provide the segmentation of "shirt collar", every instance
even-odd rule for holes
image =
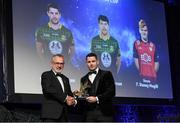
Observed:
[[[99,69],[98,66],[95,71],[98,73]]]

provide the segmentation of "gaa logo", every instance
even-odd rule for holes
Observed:
[[[112,59],[110,54],[107,52],[103,52],[101,55],[101,59],[103,66],[107,68],[110,67],[111,63],[112,63]]]
[[[49,44],[49,49],[52,54],[61,54],[63,49],[62,46],[61,42],[54,40],[55,41],[51,41]]]
[[[147,63],[150,62],[151,62],[152,59],[151,56],[146,53],[142,54],[141,55],[141,60]]]

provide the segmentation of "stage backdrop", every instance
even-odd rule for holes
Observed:
[[[74,41],[75,52],[69,64],[65,64],[65,68],[64,72],[70,79],[72,90],[79,89],[80,79],[87,71],[85,60],[85,55],[91,51],[91,42],[93,37],[99,34],[98,20],[97,19],[99,15],[104,15],[108,17],[109,21],[109,29],[110,35],[114,37],[117,41],[120,49],[121,59],[121,65],[117,77],[114,72],[113,74],[116,78],[116,97],[157,98],[169,99],[173,98],[170,68],[166,27],[165,11],[164,4],[160,2],[148,0],[12,0],[13,24],[13,34],[14,54],[14,83],[15,93],[40,94],[42,93],[40,79],[42,72],[50,69],[49,64],[50,56],[48,60],[42,62],[38,56],[36,50],[36,38],[35,34],[39,27],[48,24],[47,5],[53,2],[61,9],[61,15],[60,22],[71,31]],[[145,20],[147,24],[149,33],[149,40],[155,44],[158,57],[159,55],[158,61],[160,65],[157,75],[157,80],[154,82],[141,80],[139,76],[139,72],[136,68],[133,56],[133,47],[135,40],[140,39],[138,24],[140,19]],[[111,57],[112,62],[117,58]],[[146,60],[149,60],[147,56]]]
[[[4,31],[3,26],[4,28],[3,23],[3,13],[4,15],[3,11],[4,13],[3,8],[3,1],[0,1],[0,103],[6,101],[6,93],[7,95],[6,90],[6,86],[3,76],[4,78],[3,74],[4,70],[3,72],[3,52],[4,48],[2,47],[3,45],[4,38],[4,34],[3,29]]]

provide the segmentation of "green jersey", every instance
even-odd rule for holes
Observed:
[[[70,46],[74,45],[73,37],[71,31],[64,26],[63,25],[58,29],[56,30],[52,29],[49,25],[45,25],[47,26],[44,26],[40,28],[36,31],[35,38],[36,36],[36,41],[42,43],[43,45],[44,55],[46,59],[47,56],[48,60],[52,55],[57,54],[61,54],[65,56],[66,59],[68,56],[68,54]]]
[[[117,68],[116,65],[116,61],[117,57],[120,57],[120,51],[119,47],[118,42],[116,39],[111,36],[110,35],[109,39],[105,40],[103,40],[99,35],[97,36],[92,39],[91,46],[91,52],[96,53],[99,59],[100,63],[100,67],[103,69],[107,70],[111,70],[116,73]]]

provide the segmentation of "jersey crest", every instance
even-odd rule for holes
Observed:
[[[107,68],[111,66],[112,60],[111,55],[107,52],[102,52],[101,57],[101,59],[103,66]]]
[[[54,40],[52,41],[50,41],[49,44],[49,49],[52,54],[61,54],[63,49],[61,42]]]

